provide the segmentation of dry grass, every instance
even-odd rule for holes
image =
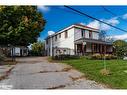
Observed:
[[[105,75],[110,75],[111,74],[109,70],[105,69],[104,69],[100,70],[100,72],[101,74],[107,76]]]

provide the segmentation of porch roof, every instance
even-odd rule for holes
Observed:
[[[112,43],[110,42],[99,40],[86,38],[83,38],[79,39],[73,42],[76,43],[80,43],[87,42],[100,44],[112,45]]]

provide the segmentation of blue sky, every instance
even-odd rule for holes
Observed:
[[[47,22],[45,28],[41,33],[39,40],[42,40],[48,36],[48,33],[57,32],[62,29],[70,25],[75,23],[79,23],[95,28],[100,28],[101,30],[105,30],[107,34],[108,35],[116,39],[120,39],[127,40],[127,33],[121,31],[113,28],[104,24],[101,23],[101,26],[99,22],[84,16],[78,14],[62,6],[38,6],[38,10],[42,13],[44,17]],[[90,15],[106,22],[113,25],[123,29],[126,30],[127,30],[127,6],[104,6],[106,8],[116,14],[116,16],[113,15],[105,11],[102,7],[102,6],[71,6],[71,7],[79,10]]]

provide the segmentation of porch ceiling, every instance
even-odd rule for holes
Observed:
[[[92,39],[84,38],[80,38],[82,39],[79,39],[73,42],[76,43],[88,42],[93,43],[102,44],[113,45],[111,44],[113,43],[100,40]]]

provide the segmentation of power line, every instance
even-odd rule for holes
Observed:
[[[80,11],[75,9],[65,5],[63,6],[69,9],[78,13],[79,14],[81,14],[88,17],[98,21],[105,24],[110,26],[121,31],[126,32],[127,32],[127,30],[122,29],[118,27],[112,25],[106,22],[100,20],[94,17]]]
[[[118,16],[117,15],[109,10],[103,6],[101,6],[104,10],[108,12],[114,16]]]
[[[113,15],[114,16],[119,16],[108,9],[103,6],[101,6],[105,11]],[[127,23],[127,21],[122,19],[121,17],[118,18]]]
[[[64,8],[57,7],[57,9],[64,10],[62,11],[68,12],[75,15],[80,15],[78,16],[84,17],[84,16],[80,14],[76,14],[76,12],[69,10],[68,10]],[[87,16],[86,18],[83,19],[87,21],[88,19],[88,18]]]

